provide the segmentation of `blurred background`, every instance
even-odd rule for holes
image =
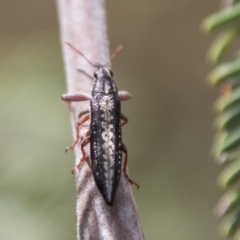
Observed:
[[[143,1],[107,1],[108,23],[109,36],[112,50],[121,43],[126,48],[113,64],[116,82],[120,90],[127,90],[133,94],[133,99],[123,104],[123,113],[129,117],[129,124],[124,127],[123,138],[129,150],[129,167],[131,178],[141,185],[140,190],[133,189],[138,206],[146,238],[152,240],[159,239],[192,240],[219,239],[217,233],[218,221],[213,215],[213,209],[221,193],[215,183],[220,168],[214,164],[209,154],[213,136],[212,122],[214,115],[212,111],[212,104],[217,94],[206,84],[205,77],[210,68],[205,61],[205,54],[213,36],[206,36],[199,31],[199,25],[203,18],[218,10],[220,4],[218,0],[208,1],[141,0]],[[0,240],[54,240],[75,239],[75,180],[70,171],[74,164],[74,153],[64,154],[64,148],[72,142],[69,113],[67,107],[60,100],[60,95],[66,91],[59,37],[56,6],[54,1],[40,0],[0,0],[0,145]]]

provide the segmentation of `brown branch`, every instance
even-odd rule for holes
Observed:
[[[57,0],[61,35],[61,39],[67,80],[68,92],[79,92],[87,94],[91,93],[93,81],[87,75],[93,75],[94,69],[88,62],[67,46],[64,42],[69,42],[78,49],[90,60],[94,63],[106,63],[109,59],[109,51],[105,18],[104,0]],[[113,206],[108,206],[99,192],[94,181],[91,168],[85,163],[80,171],[76,172],[77,200],[77,240],[99,239],[110,240],[123,239],[140,240],[144,238],[139,217],[130,187],[123,173],[115,197]],[[89,101],[74,103],[71,106],[71,113],[73,134],[75,139],[75,123],[77,122],[79,114],[89,109]],[[80,147],[76,147],[75,151],[76,157],[75,163],[78,164],[81,157]],[[80,134],[83,135],[87,128],[81,128]]]

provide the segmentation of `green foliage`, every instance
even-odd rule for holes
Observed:
[[[204,30],[208,32],[219,28],[235,21],[239,21],[240,15],[240,3],[236,3],[233,5],[234,7],[223,9],[220,11],[212,15],[205,19],[202,25]]]
[[[210,32],[216,29],[223,29],[210,48],[207,55],[210,62],[217,65],[208,76],[208,80],[211,85],[220,85],[222,90],[219,97],[214,105],[214,109],[218,114],[214,124],[218,131],[214,140],[213,153],[218,163],[222,164],[224,168],[218,179],[218,183],[223,189],[227,189],[239,182],[240,178],[240,92],[240,58],[239,53],[235,53],[234,59],[227,62],[223,62],[223,54],[228,50],[235,40],[239,38],[240,32],[239,21],[240,23],[240,5],[239,1],[234,1],[231,5],[206,18],[202,23],[202,27],[206,32]],[[218,215],[224,218],[220,228],[221,233],[227,237],[235,237],[235,239],[239,239],[240,226],[240,190],[238,186],[231,190],[229,190],[222,198],[215,209]]]

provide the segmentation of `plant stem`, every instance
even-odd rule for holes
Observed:
[[[94,63],[106,63],[109,58],[109,50],[106,26],[104,0],[57,0],[61,37],[61,41],[64,59],[65,69],[67,82],[68,92],[79,92],[87,94],[91,93],[93,82],[89,75],[93,76],[94,68],[83,58],[64,43],[68,42],[81,51],[88,59]],[[140,221],[136,206],[129,183],[122,174],[118,188],[115,197],[113,206],[108,206],[99,192],[94,181],[91,168],[85,163],[80,171],[76,171],[77,203],[76,216],[77,214],[77,240],[99,239],[110,240],[124,239],[139,240],[144,239]],[[75,128],[79,114],[89,109],[89,101],[85,102],[79,102],[71,104],[71,114],[73,134],[75,140]],[[79,146],[75,150],[76,159],[75,164],[78,164],[82,156]],[[81,128],[80,135],[83,136],[87,128]],[[86,151],[89,155],[89,146],[86,146]],[[87,127],[89,129],[89,122]]]

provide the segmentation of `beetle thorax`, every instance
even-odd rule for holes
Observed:
[[[112,72],[108,69],[105,67],[100,67],[95,71],[94,75],[96,79],[95,83],[93,87],[93,92],[97,93],[101,93],[106,95],[110,94],[117,93],[117,89],[115,84],[112,78]]]

